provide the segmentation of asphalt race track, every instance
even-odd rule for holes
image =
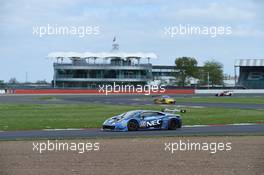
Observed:
[[[90,129],[84,130],[86,129],[76,130],[52,130],[30,131],[8,131],[0,132],[0,140],[5,140],[28,139],[61,139],[84,138],[114,138],[137,137],[150,137],[161,136],[165,137],[176,136],[192,136],[225,135],[264,135],[264,124],[257,124],[255,125],[235,125],[213,126],[186,127],[184,127],[176,130],[150,131],[121,132],[102,131],[99,129]]]
[[[134,96],[91,96],[87,97],[83,96],[66,96],[68,97],[63,97],[63,99],[72,101],[81,102],[92,103],[107,104],[128,105],[154,105],[153,103],[153,99],[151,98],[145,98],[141,96],[136,97]],[[175,97],[176,99],[176,105],[186,106],[203,107],[215,107],[234,108],[247,109],[264,110],[264,104],[253,104],[233,103],[217,103],[187,102],[177,102],[177,97]]]
[[[136,95],[49,95],[57,99],[52,100],[43,100],[39,99],[44,95],[2,95],[0,98],[0,103],[15,103],[46,104],[75,104],[92,103],[114,105],[154,105],[152,96]],[[220,103],[214,102],[216,103],[194,102],[177,102],[177,97],[182,97],[183,95],[178,95],[173,97],[176,98],[176,105],[179,106],[205,107],[215,107],[234,108],[245,109],[264,110],[264,104],[260,104],[226,103]],[[236,94],[236,97],[249,96],[244,94],[242,95]],[[254,96],[263,96],[263,94],[257,94]],[[186,96],[194,96],[192,95],[184,95]],[[229,98],[227,97],[219,97],[222,98]],[[200,95],[194,95],[197,97]]]

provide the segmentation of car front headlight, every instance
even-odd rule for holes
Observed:
[[[104,125],[108,123],[108,120],[105,120],[103,124]]]

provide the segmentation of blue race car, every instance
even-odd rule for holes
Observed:
[[[170,130],[174,130],[178,128],[181,128],[182,124],[182,121],[180,115],[172,113],[170,112],[174,112],[176,111],[174,110],[153,111],[151,110],[132,110],[134,111],[129,111],[125,113],[112,117],[108,119],[103,123],[102,130],[119,131],[127,131],[148,130],[158,130],[156,129],[163,130],[161,129]],[[175,112],[181,112],[185,112],[185,110],[178,110]]]

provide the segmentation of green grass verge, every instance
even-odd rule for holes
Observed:
[[[40,105],[34,104],[0,104],[0,130],[33,130],[53,128],[94,128],[101,127],[102,122],[107,118],[129,110],[140,109],[152,109],[159,110],[162,108],[158,106],[126,106],[104,105],[87,104],[77,105],[70,105],[60,104],[56,105],[50,104],[44,104]],[[182,115],[184,125],[207,124],[222,124],[237,123],[264,122],[264,111],[235,109],[213,108],[187,108],[187,113],[183,114]]]

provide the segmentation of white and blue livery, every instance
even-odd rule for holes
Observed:
[[[133,110],[122,114],[112,117],[108,119],[103,123],[102,128],[103,130],[118,131],[127,131],[148,130],[174,130],[178,128],[181,128],[182,124],[181,116],[179,114],[169,113],[171,112],[175,112],[175,110],[154,111],[150,110]],[[185,112],[185,110],[177,110],[177,112]]]

